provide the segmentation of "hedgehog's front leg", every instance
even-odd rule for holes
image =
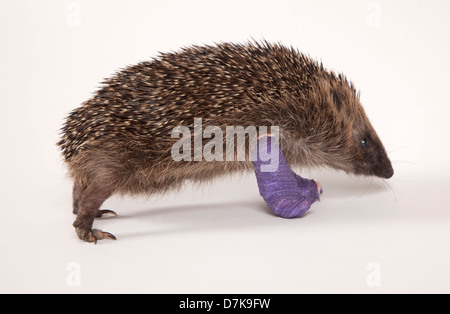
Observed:
[[[257,151],[257,160],[253,162],[260,192],[260,194],[264,199],[269,208],[277,215],[286,218],[300,217],[304,216],[314,202],[319,200],[319,196],[322,192],[320,185],[313,180],[305,179],[297,175],[290,169],[280,148],[276,145],[272,145],[270,136],[263,141],[268,145],[260,145],[262,141],[258,140]],[[268,167],[268,162],[261,159],[261,147],[269,155],[278,160],[278,167]]]
[[[112,190],[105,184],[103,182],[95,181],[77,195],[77,217],[73,225],[79,238],[84,241],[91,243],[95,243],[99,240],[106,239],[111,239],[116,240],[115,236],[109,233],[92,228],[95,217],[100,217],[103,212],[99,210],[100,207],[106,199],[112,195]]]

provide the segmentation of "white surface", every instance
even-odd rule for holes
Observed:
[[[178,1],[78,1],[81,11],[79,27],[70,1],[30,1],[0,1],[0,85],[1,182],[0,241],[0,292],[51,292],[74,293],[89,292],[274,293],[323,292],[393,293],[406,292],[450,292],[449,248],[450,222],[448,199],[450,169],[449,164],[448,131],[450,71],[449,1],[377,1],[374,6],[367,1]],[[151,199],[112,198],[103,206],[119,213],[120,217],[97,220],[96,226],[117,236],[119,241],[102,241],[96,246],[79,242],[71,225],[71,187],[55,144],[66,114],[89,97],[101,80],[125,65],[148,59],[159,51],[175,50],[184,45],[229,41],[243,41],[252,37],[292,45],[322,60],[327,67],[346,73],[361,91],[361,97],[370,118],[389,151],[396,171],[395,177],[387,182],[355,178],[329,171],[301,174],[313,177],[324,185],[325,194],[304,219],[283,220],[270,214],[259,196],[254,175],[221,180],[210,186],[190,187],[179,193]],[[71,286],[74,273],[79,275],[79,286]],[[80,268],[78,273],[67,267],[74,263]]]

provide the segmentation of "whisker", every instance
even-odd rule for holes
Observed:
[[[395,209],[398,204],[398,199],[396,193],[401,194],[401,193],[396,190],[385,180],[381,179],[382,183],[383,181],[383,185],[386,189],[386,190],[390,196],[395,202],[393,207],[390,209]]]
[[[402,180],[395,177],[393,177],[389,179],[389,180],[397,182],[408,183],[413,182],[412,178],[411,180]]]
[[[385,180],[386,185],[393,191],[394,191],[398,194],[403,195],[401,196],[405,196],[405,195],[396,189],[392,187],[390,183],[386,181]]]
[[[402,160],[391,160],[392,163],[403,163],[414,164],[417,162],[412,161]]]
[[[355,201],[364,195],[370,188],[373,182],[373,177],[371,177],[371,179],[368,185],[364,191],[359,195],[353,199],[349,200],[351,201],[344,202],[344,204],[348,204]]]
[[[389,155],[390,154],[399,150],[405,149],[412,148],[412,146],[404,146],[396,148],[395,148],[391,150],[388,151]]]

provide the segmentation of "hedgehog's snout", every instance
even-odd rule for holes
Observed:
[[[387,157],[385,160],[378,165],[374,171],[374,174],[379,177],[382,178],[387,179],[391,178],[394,174],[394,170],[390,161]]]
[[[393,170],[392,164],[382,144],[378,144],[380,145],[373,151],[368,159],[370,160],[371,168],[374,175],[381,178],[388,179],[392,177],[394,173],[394,168]]]
[[[355,132],[356,152],[354,163],[354,173],[371,176],[376,176],[381,178],[388,179],[392,177],[394,173],[394,170],[391,162],[381,141],[372,127],[366,127],[370,131],[359,132]]]

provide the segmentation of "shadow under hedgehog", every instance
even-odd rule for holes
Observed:
[[[77,215],[74,226],[81,241],[94,242],[106,238],[115,239],[114,235],[93,228],[94,219],[112,211],[99,210],[105,200],[114,194],[130,195],[161,193],[181,186],[183,182],[205,182],[218,176],[246,170],[255,170],[261,194],[271,210],[283,217],[302,216],[319,197],[321,189],[314,181],[301,178],[290,170],[289,166],[316,167],[330,167],[351,174],[390,178],[394,172],[384,147],[363,109],[354,86],[343,75],[327,71],[322,65],[294,49],[277,44],[255,42],[243,44],[224,43],[212,46],[191,46],[178,52],[164,53],[152,60],[127,67],[105,81],[95,95],[70,114],[62,130],[62,138],[58,143],[74,182],[73,195],[73,212]],[[261,161],[173,161],[171,149],[176,140],[171,137],[172,128],[182,125],[192,128],[195,117],[202,117],[203,127],[218,126],[224,129],[228,126],[279,126],[279,170],[266,174],[260,171]]]

